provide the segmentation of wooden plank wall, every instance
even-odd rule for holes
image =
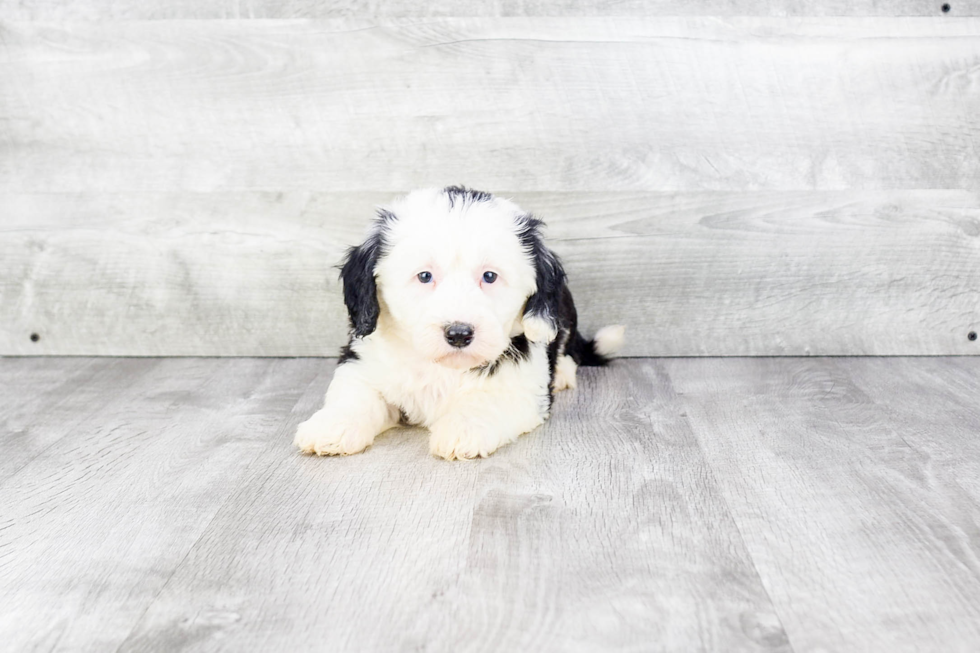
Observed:
[[[626,355],[763,355],[980,354],[980,307],[980,3],[895,1],[519,2],[380,3],[85,1],[0,0],[0,354],[189,355],[334,355],[347,329],[334,267],[346,246],[358,241],[376,205],[418,186],[461,183],[513,197],[548,222],[554,248],[565,258],[586,331],[614,321],[630,327]]]

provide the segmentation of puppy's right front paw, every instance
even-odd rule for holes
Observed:
[[[321,456],[328,455],[349,455],[359,453],[371,445],[376,434],[359,425],[332,418],[324,409],[316,413],[308,420],[299,425],[294,440],[294,444],[305,453],[314,453]]]

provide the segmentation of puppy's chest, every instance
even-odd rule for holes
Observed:
[[[463,374],[455,370],[437,370],[430,371],[416,371],[412,373],[393,374],[388,377],[380,391],[387,402],[399,408],[409,423],[417,425],[427,426],[447,412],[454,399],[467,384],[467,380]]]

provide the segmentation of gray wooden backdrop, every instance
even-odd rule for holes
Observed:
[[[333,355],[347,328],[334,267],[345,247],[359,240],[376,204],[419,186],[461,183],[512,197],[547,221],[553,246],[565,259],[586,332],[613,321],[629,326],[626,355],[979,354],[980,315],[980,2],[923,2],[768,0],[534,2],[380,2],[89,0],[0,0],[0,354],[191,355]]]

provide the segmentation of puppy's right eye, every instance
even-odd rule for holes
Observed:
[[[428,271],[424,271],[419,273],[418,273],[417,277],[421,283],[426,284],[430,283],[432,280],[432,273]]]

